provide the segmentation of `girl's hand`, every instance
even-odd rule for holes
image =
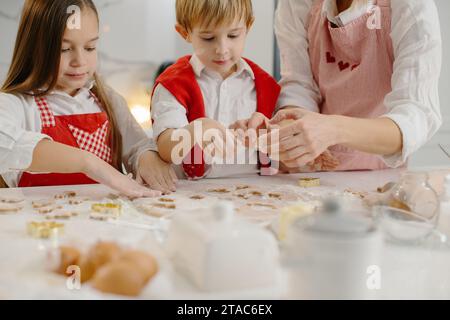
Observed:
[[[280,111],[270,122],[272,126],[277,125],[287,120],[294,120],[293,122],[279,129],[279,141],[270,141],[270,134],[269,137],[269,145],[279,144],[280,160],[289,168],[299,168],[309,164],[313,164],[317,158],[327,151],[329,147],[337,144],[337,133],[334,128],[333,117],[312,112],[297,108]],[[335,161],[327,155],[326,160],[327,166],[335,167]]]
[[[136,178],[139,183],[146,184],[153,189],[161,191],[165,194],[171,193],[176,191],[176,183],[178,180],[174,171],[171,165],[161,159],[158,153],[151,151],[147,151],[141,155],[138,165]]]
[[[141,185],[130,177],[123,174],[118,171],[113,167],[91,153],[86,152],[84,167],[82,172],[92,179],[113,189],[118,191],[123,195],[132,198],[155,197],[160,196],[162,192],[152,190]]]

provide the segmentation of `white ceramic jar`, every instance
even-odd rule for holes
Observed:
[[[383,243],[383,238],[379,229],[372,219],[365,217],[361,214],[344,212],[334,204],[325,205],[324,211],[312,216],[297,219],[292,225],[286,242],[283,248],[282,257],[283,266],[287,276],[288,289],[287,298],[296,299],[375,299],[380,288],[381,274],[381,251]]]

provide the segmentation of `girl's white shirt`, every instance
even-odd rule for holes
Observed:
[[[19,95],[0,93],[0,173],[9,187],[17,187],[22,172],[31,165],[33,152],[37,144],[43,139],[52,139],[41,133],[41,120],[38,107],[33,96],[27,95]],[[123,162],[127,171],[135,173],[140,155],[144,152],[150,150],[157,151],[153,139],[149,139],[142,128],[132,115],[124,98],[107,86],[106,91],[112,107],[116,115],[118,128],[123,137]],[[61,91],[55,90],[49,93],[46,98],[52,111],[56,116],[97,113],[102,111],[89,91],[95,83],[90,82],[73,96]]]

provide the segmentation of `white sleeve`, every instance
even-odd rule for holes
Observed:
[[[113,90],[107,87],[107,93],[115,113],[119,130],[122,136],[123,145],[122,150],[122,160],[128,173],[129,172],[136,173],[140,156],[147,151],[157,151],[156,145],[151,137],[148,137],[143,129],[138,123],[130,111],[127,103],[125,99]]]
[[[296,106],[305,108],[312,111],[319,112],[319,106],[322,99],[317,85],[314,80],[312,72],[308,49],[309,43],[307,33],[307,28],[309,16],[314,0],[280,0],[276,13],[275,24],[275,31],[280,50],[281,68],[281,74],[282,78],[280,82],[282,89],[277,106],[277,110],[286,106]]]
[[[383,116],[391,119],[398,125],[402,133],[403,141],[403,150],[397,154],[382,158],[388,166],[397,167],[403,164],[408,157],[429,141],[442,125],[438,88],[442,61],[442,44],[438,12],[434,1],[412,0],[391,1],[392,11],[392,29],[391,34],[394,52],[394,69],[392,79],[392,92],[385,97],[385,104],[388,110],[387,114]]]
[[[34,150],[37,144],[42,140],[51,138],[39,132],[27,131],[25,126],[26,120],[24,102],[15,95],[2,93],[0,95],[0,174],[7,173],[13,171],[19,172],[29,168],[32,162]]]
[[[159,135],[168,129],[176,129],[184,127],[189,124],[186,113],[186,109],[178,101],[166,88],[159,84],[155,89],[152,99],[151,108],[153,123],[153,133],[154,141],[158,140]]]

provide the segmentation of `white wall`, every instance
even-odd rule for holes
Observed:
[[[439,149],[438,144],[442,144],[450,146],[450,1],[446,0],[434,0],[437,6],[439,11],[443,44],[443,64],[440,82],[440,91],[441,109],[444,119],[444,123],[442,127],[432,140],[412,157],[410,164],[414,166],[433,166],[437,165],[444,166],[450,166],[450,160]],[[430,0],[421,0],[424,1],[432,1]]]
[[[274,20],[275,0],[253,0],[254,13],[256,18],[255,23],[248,37],[244,56],[252,60],[258,64],[264,69],[271,74],[273,74],[274,58],[273,50],[274,43],[273,24]],[[191,48],[188,44],[186,44],[178,35],[176,38],[178,55],[182,56],[193,52]]]
[[[149,98],[146,92],[151,88],[154,74],[158,66],[162,61],[175,58],[176,44],[173,32],[173,23],[175,16],[173,10],[174,0],[160,0],[156,1],[140,0],[95,0],[100,16],[100,31],[101,37],[99,49],[100,59],[100,71],[105,77],[108,83],[120,92],[132,103],[142,103],[148,104]],[[0,49],[0,81],[3,80],[10,62],[19,20],[19,15],[24,0],[0,0],[0,38],[2,42]]]
[[[180,56],[191,52],[190,47],[184,43],[175,32],[173,28],[175,21],[174,0],[95,0],[100,12],[102,37],[101,42],[101,70],[106,76],[109,83],[126,97],[130,104],[148,104],[148,92],[151,87],[154,73],[159,64],[167,60],[173,60]],[[441,107],[445,119],[443,127],[430,142],[412,157],[411,164],[416,166],[445,165],[450,165],[450,160],[445,157],[438,147],[438,143],[450,145],[450,0],[435,0],[439,10],[444,48],[443,66],[440,85]],[[249,36],[245,55],[259,64],[268,71],[272,73],[273,69],[273,18],[274,0],[253,0],[256,19],[254,27]],[[0,83],[4,78],[10,61],[17,29],[19,16],[23,0],[0,0]]]

